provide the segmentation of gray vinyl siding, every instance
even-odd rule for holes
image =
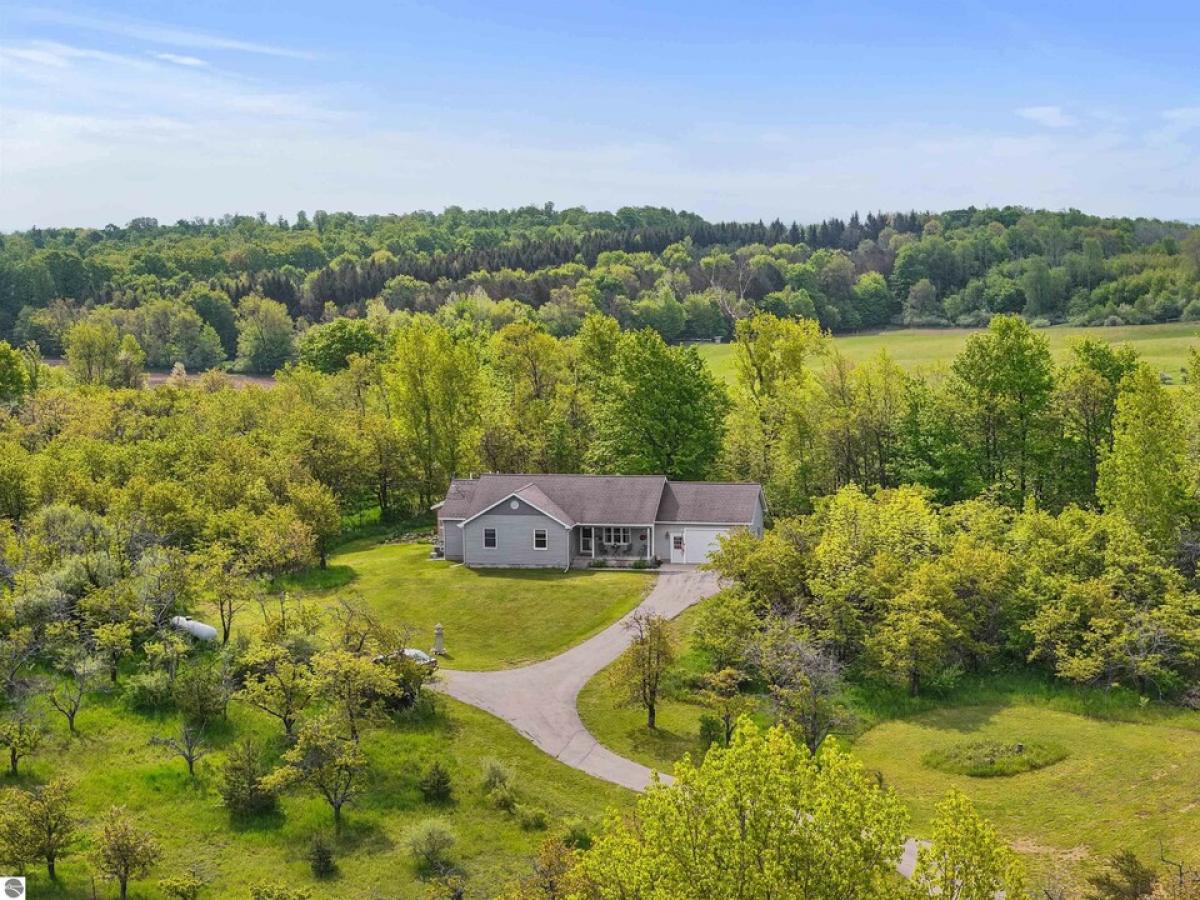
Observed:
[[[758,537],[762,537],[764,530],[764,514],[761,495],[755,505],[754,515],[749,527],[750,532]]]
[[[444,555],[446,559],[463,560],[463,543],[462,530],[459,526],[461,520],[448,520],[441,520],[443,527],[443,539]]]
[[[507,501],[494,510],[483,514],[468,522],[460,529],[465,563],[474,567],[553,568],[565,569],[569,565],[571,532],[561,524],[523,503],[517,510],[510,509]],[[537,550],[532,546],[535,529],[544,529],[547,534],[547,550]],[[495,528],[497,540],[496,548],[484,548],[483,543],[484,528]]]

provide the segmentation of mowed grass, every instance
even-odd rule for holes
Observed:
[[[853,743],[853,752],[868,768],[878,771],[910,809],[916,834],[926,835],[935,805],[952,786],[965,792],[1018,850],[1030,855],[1035,870],[1048,870],[1063,865],[1076,871],[1091,869],[1118,849],[1131,849],[1147,860],[1157,860],[1161,844],[1172,858],[1200,861],[1200,715],[1181,715],[1158,721],[1131,722],[1096,719],[1012,697],[1008,702],[937,709],[911,718],[881,723]],[[922,760],[929,752],[951,747],[965,740],[1034,741],[1057,745],[1067,752],[1065,758],[1042,769],[1000,778],[977,778],[938,771]]]
[[[1200,322],[1115,327],[1084,327],[1056,326],[1040,329],[1036,332],[1045,337],[1054,356],[1061,360],[1066,356],[1073,340],[1085,337],[1134,347],[1146,362],[1156,370],[1168,374],[1176,384],[1181,381],[1181,369],[1186,367],[1189,350],[1200,347]],[[884,348],[899,365],[911,371],[947,363],[964,347],[967,337],[977,329],[903,329],[839,336],[833,339],[834,348],[852,361],[865,362]],[[699,344],[697,349],[715,375],[727,383],[735,381],[733,344]]]
[[[623,809],[633,802],[633,794],[568,768],[542,753],[500,720],[446,698],[438,699],[438,715],[374,728],[362,738],[372,769],[363,795],[345,810],[344,834],[335,844],[339,875],[329,880],[315,880],[304,857],[313,833],[331,830],[332,818],[327,804],[305,791],[284,795],[278,813],[246,822],[233,821],[221,805],[218,787],[226,747],[245,734],[254,734],[274,757],[283,750],[281,728],[267,717],[236,703],[230,706],[231,723],[213,733],[214,752],[200,763],[197,782],[189,782],[183,762],[148,745],[151,736],[178,729],[176,716],[146,716],[125,709],[118,698],[100,696],[85,705],[78,718],[80,737],[70,738],[60,716],[49,720],[54,732],[16,780],[0,776],[0,787],[40,783],[62,774],[73,780],[80,839],[58,863],[58,883],[48,881],[44,867],[30,867],[30,897],[92,898],[91,869],[86,858],[97,822],[110,805],[125,805],[138,825],[154,833],[165,854],[149,877],[131,886],[131,897],[162,898],[157,879],[194,868],[208,884],[202,896],[247,898],[252,884],[270,882],[311,889],[315,898],[360,897],[424,898],[427,893],[405,844],[413,826],[430,818],[440,820],[457,838],[451,857],[467,877],[469,896],[495,896],[503,884],[530,871],[529,862],[545,835],[561,831],[567,819],[580,818],[595,832],[608,808]],[[483,760],[498,758],[512,770],[518,801],[546,809],[550,821],[545,831],[524,831],[511,814],[490,807],[480,789]],[[421,774],[436,758],[452,772],[454,799],[444,806],[424,802],[417,785]],[[115,886],[96,880],[101,896],[115,896]]]
[[[553,656],[609,625],[635,606],[652,586],[654,575],[639,571],[475,570],[444,560],[429,560],[429,544],[355,544],[350,544],[330,558],[327,570],[318,569],[281,581],[278,587],[331,604],[339,596],[361,595],[387,625],[407,625],[414,629],[414,647],[431,648],[435,624],[443,624],[448,654],[441,664],[460,669],[493,669],[509,667]]]

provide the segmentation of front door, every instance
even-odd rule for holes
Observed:
[[[683,563],[686,559],[685,542],[683,532],[670,534],[671,553],[670,558],[672,563]]]

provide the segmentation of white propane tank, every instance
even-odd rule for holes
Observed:
[[[215,641],[217,637],[217,630],[211,626],[184,616],[176,616],[171,619],[171,624],[179,630],[187,633],[196,639],[207,642]]]

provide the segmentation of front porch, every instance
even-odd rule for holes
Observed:
[[[652,525],[579,525],[572,530],[572,555],[576,565],[588,565],[595,561],[602,561],[616,565],[631,565],[638,560],[650,562],[654,559],[654,530]]]

